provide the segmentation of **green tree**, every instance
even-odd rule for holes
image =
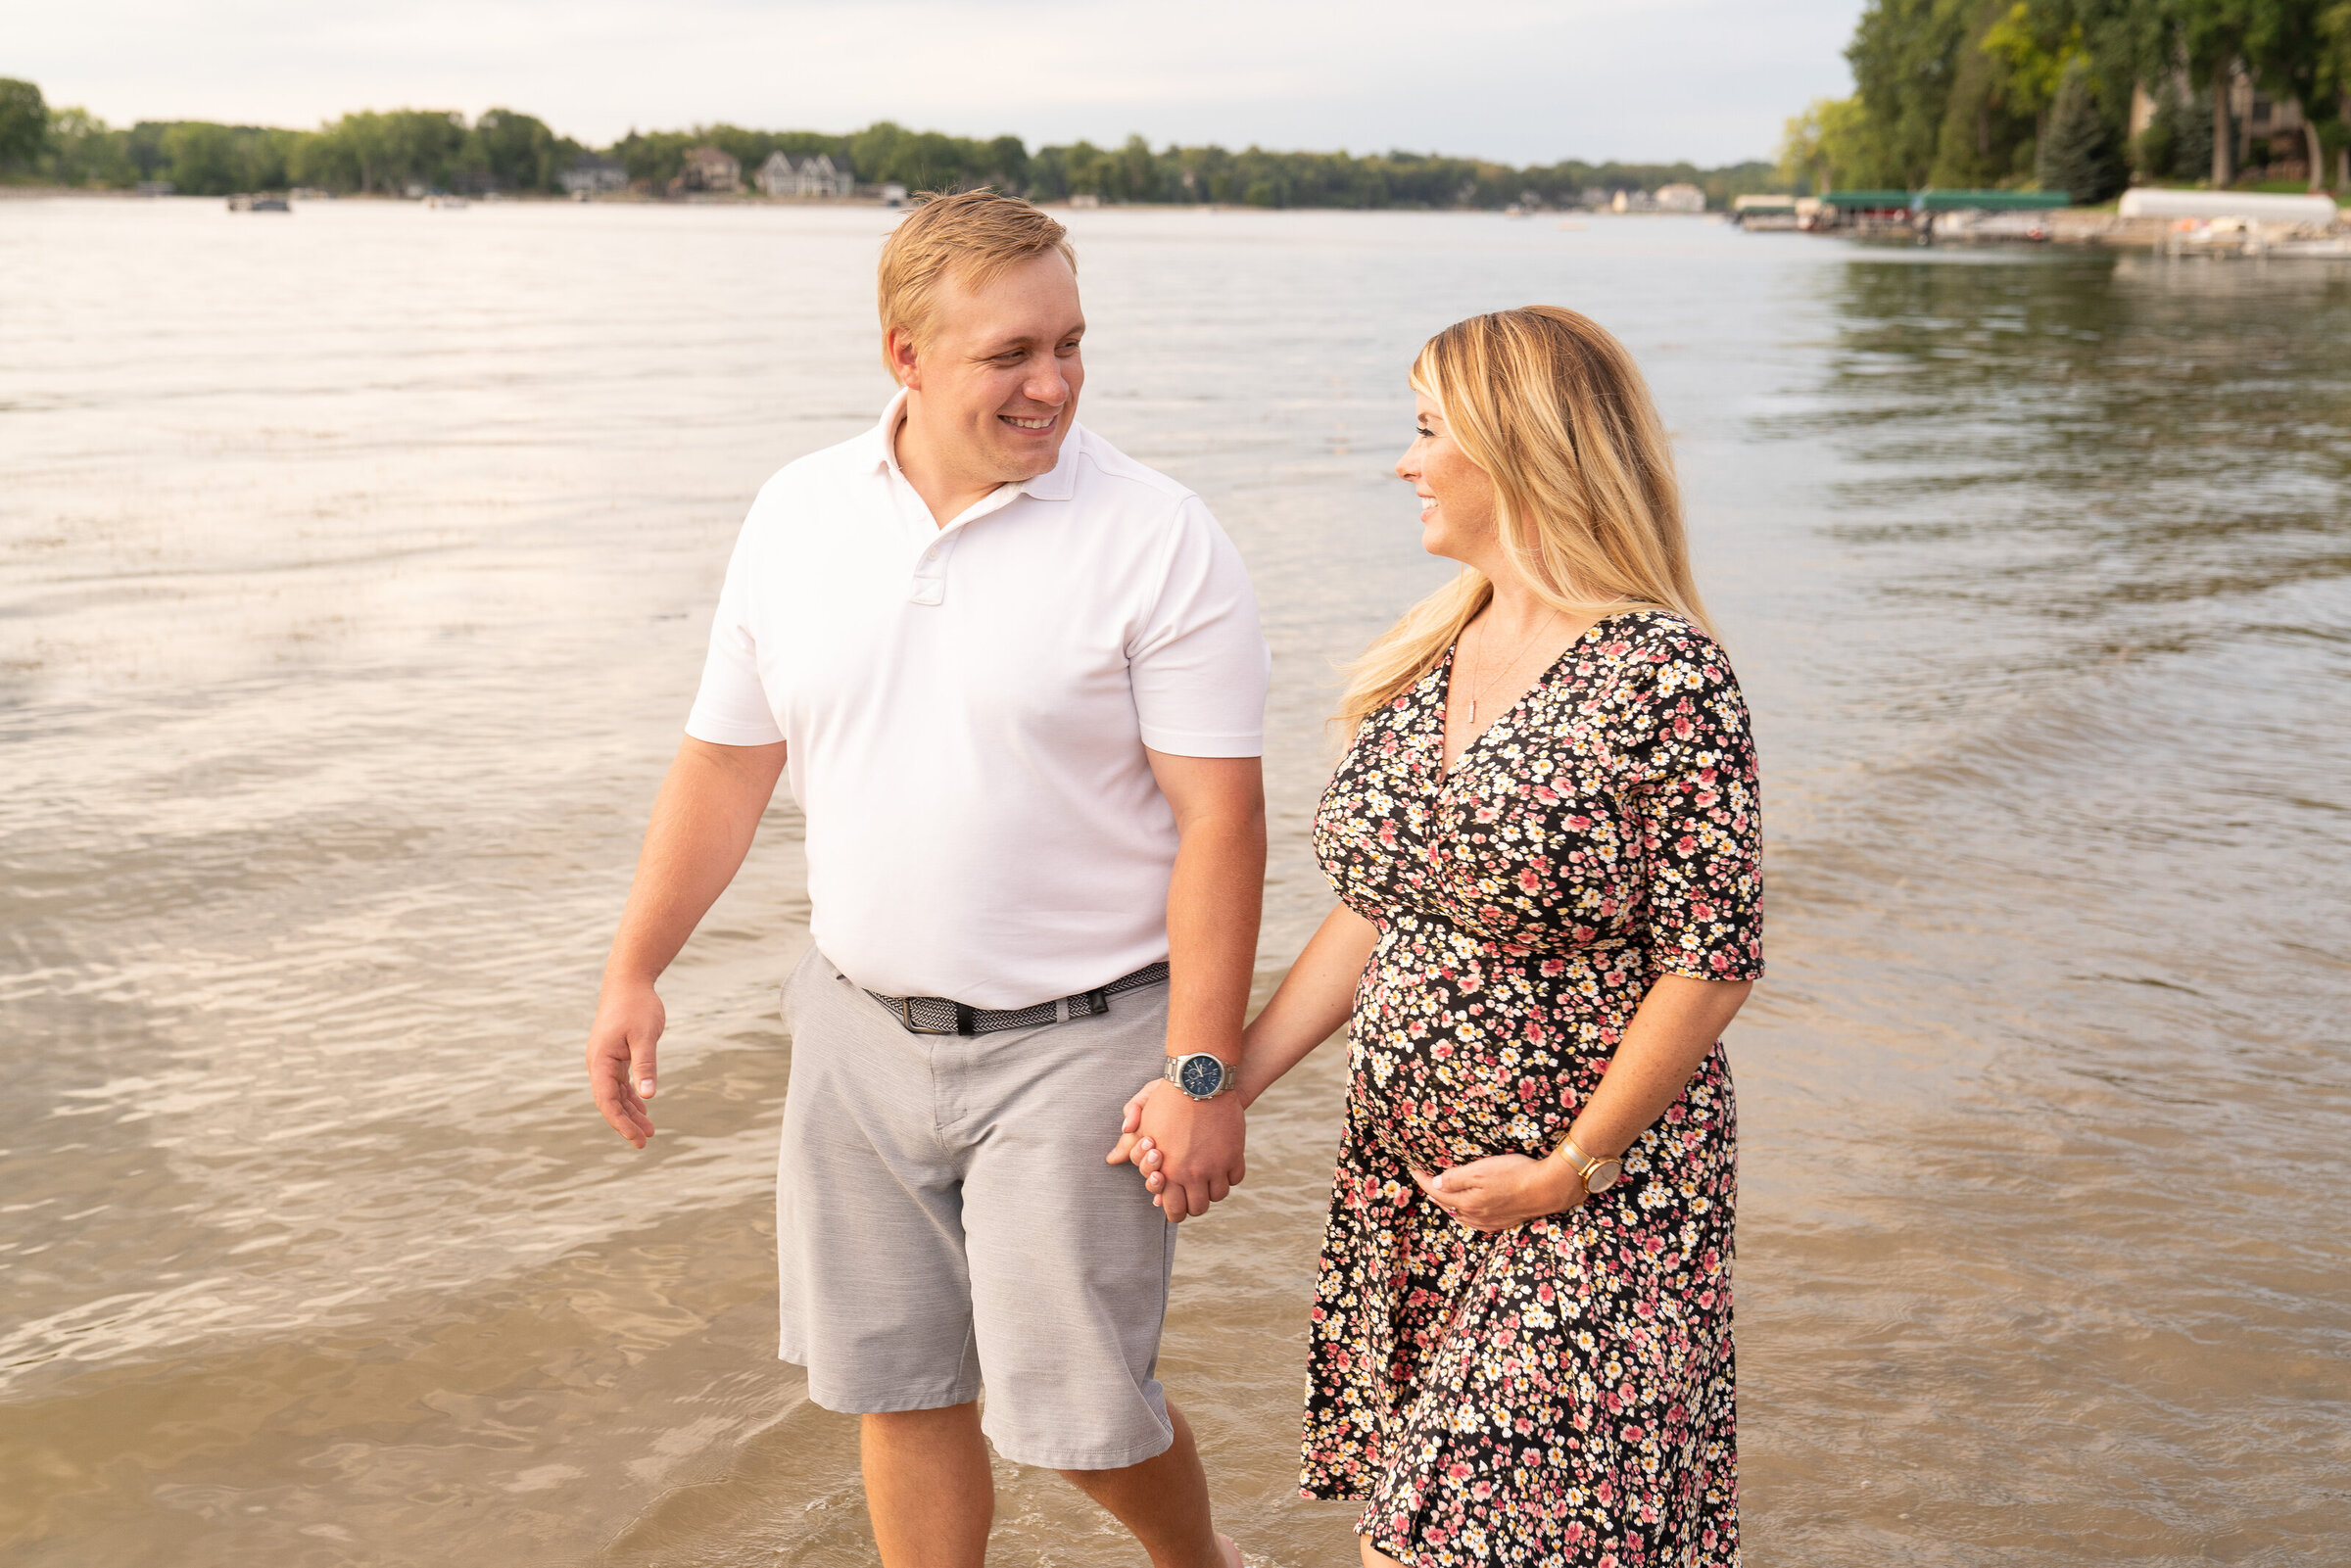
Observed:
[[[1980,187],[1999,184],[2014,174],[2020,159],[2027,157],[2039,128],[2031,99],[2018,90],[2009,62],[1999,48],[2005,30],[2016,26],[2015,13],[2024,9],[2002,0],[1981,0],[1971,21],[1968,41],[1957,53],[1929,180],[1935,186]]]
[[[2273,98],[2293,101],[2302,112],[2309,191],[2316,192],[2324,188],[2326,150],[2321,126],[2334,123],[2344,79],[2329,45],[2331,29],[2327,7],[2320,0],[2251,0],[2244,42],[2248,71]]]
[[[2333,147],[2335,162],[2335,184],[2338,194],[2351,194],[2351,0],[2333,0],[2321,11],[2318,30],[2327,66],[2336,88],[2334,113],[2327,129]]]
[[[2032,118],[2031,144],[2017,147],[2010,167],[2021,166],[2047,189],[2069,189],[2062,183],[2051,185],[2043,170],[2048,159],[2051,113],[2070,71],[2078,75],[2087,56],[2083,25],[2059,5],[2014,0],[1986,28],[1976,51],[1992,62],[2000,95],[2015,112]],[[2084,129],[2078,119],[2070,124],[2069,135],[2079,144]],[[2082,100],[2094,110],[2094,99]]]
[[[288,155],[297,134],[252,126],[232,126],[201,121],[179,121],[161,128],[162,173],[183,194],[216,195],[285,188],[288,183]]]
[[[2155,92],[2152,117],[2132,150],[2135,165],[2142,174],[2151,179],[2200,179],[2206,174],[2211,159],[2211,115],[2202,98],[2183,92],[2174,78],[2166,73]]]
[[[139,171],[129,153],[129,132],[113,128],[81,108],[62,108],[50,112],[48,142],[48,172],[61,184],[72,187],[128,188],[139,179]]]
[[[659,186],[678,176],[683,167],[685,153],[699,142],[688,132],[657,132],[642,134],[633,129],[611,149],[611,155],[620,161],[630,181]]]
[[[493,189],[549,191],[555,188],[557,138],[544,122],[534,117],[504,109],[487,110],[472,125],[469,150],[477,155],[477,166]]]
[[[400,110],[348,114],[289,148],[288,175],[299,182],[340,191],[401,195],[412,185],[444,189],[470,168],[487,169],[478,146],[469,154],[470,133],[462,116],[454,112]]]
[[[1982,0],[1868,0],[1847,54],[1869,125],[1874,172],[1889,177],[1886,183],[1914,188],[1926,184],[1935,164],[1962,48],[1966,45]]]
[[[164,136],[167,176],[182,194],[226,195],[245,187],[239,177],[240,167],[235,139],[228,126],[214,123],[189,121],[170,124]]]
[[[1030,173],[1030,159],[1024,142],[1019,137],[1007,134],[996,137],[987,144],[987,182],[1002,190],[1017,193],[1026,188]]]
[[[2251,28],[2250,0],[2165,0],[2157,14],[2157,29],[2164,57],[2178,60],[2194,78],[2209,83],[2213,116],[2211,182],[2214,189],[2228,188],[2234,180],[2234,127],[2230,109],[2231,90],[2236,70],[2245,57]]]
[[[2102,203],[2125,184],[2123,164],[2108,121],[2097,101],[2087,59],[2075,59],[2066,69],[2047,117],[2045,133],[2039,140],[2038,176],[2043,190],[2066,192],[2076,205]]]
[[[49,127],[49,116],[39,87],[30,81],[0,77],[0,169],[21,168],[29,171],[46,149]]]
[[[1809,182],[1812,195],[1839,188],[1865,188],[1906,184],[1901,171],[1882,153],[1869,113],[1857,96],[1840,100],[1816,99],[1805,112],[1786,122],[1777,167],[1781,178],[1792,186]]]

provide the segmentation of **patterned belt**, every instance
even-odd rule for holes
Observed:
[[[1018,1010],[984,1010],[939,997],[892,997],[871,992],[866,993],[896,1016],[909,1032],[921,1035],[974,1035],[1029,1027],[1107,1013],[1111,996],[1139,989],[1168,979],[1171,966],[1161,960],[1089,991]]]

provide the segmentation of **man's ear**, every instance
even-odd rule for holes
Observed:
[[[903,327],[891,327],[886,337],[886,351],[894,377],[903,388],[920,390],[920,364],[918,349],[910,333]]]

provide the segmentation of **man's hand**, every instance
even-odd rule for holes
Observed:
[[[655,1050],[666,1017],[653,985],[744,861],[785,764],[787,745],[730,746],[688,737],[683,740],[653,809],[637,872],[605,970],[599,1006],[585,1054],[595,1103],[614,1130],[640,1150],[654,1131],[644,1102],[654,1095]]]
[[[1516,1153],[1466,1162],[1431,1176],[1415,1169],[1411,1174],[1429,1199],[1461,1222],[1480,1232],[1498,1231],[1579,1207],[1587,1196],[1577,1170],[1560,1158],[1534,1160]]]
[[[656,1046],[665,1024],[665,1010],[650,982],[622,983],[606,982],[586,1049],[586,1063],[596,1103],[610,1126],[639,1150],[655,1133],[646,1102],[654,1096],[656,1085]]]
[[[1110,1164],[1132,1163],[1145,1176],[1145,1185],[1172,1223],[1206,1213],[1211,1204],[1223,1200],[1245,1177],[1245,1119],[1237,1094],[1228,1093],[1198,1102],[1166,1081],[1153,1081],[1128,1102],[1121,1137],[1107,1159]]]

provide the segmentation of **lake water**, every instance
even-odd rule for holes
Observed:
[[[790,1057],[772,993],[805,939],[796,812],[778,803],[744,873],[671,975],[660,1138],[632,1155],[585,1100],[579,1045],[647,809],[686,712],[727,546],[754,487],[785,460],[856,432],[887,397],[871,318],[878,210],[335,204],[234,216],[214,202],[0,202],[0,1555],[33,1565],[850,1564],[870,1560],[849,1420],[819,1410],[773,1352],[771,1171]],[[1270,767],[1274,842],[1261,995],[1327,905],[1305,832],[1328,761],[1332,667],[1439,576],[1389,464],[1410,434],[1405,366],[1426,334],[1469,311],[1549,301],[1594,313],[1651,372],[1687,478],[1700,573],[1753,704],[1765,767],[1770,974],[1730,1036],[1743,1103],[1739,1308],[1746,1539],[1759,1564],[2298,1563],[2351,1559],[2351,268],[2046,252],[1924,254],[1666,219],[1106,211],[1072,214],[1092,327],[1084,419],[1207,496],[1255,572],[1276,659]],[[1293,1497],[1305,1309],[1339,1116],[1341,1053],[1327,1048],[1260,1106],[1246,1188],[1183,1236],[1162,1371],[1200,1431],[1223,1525],[1267,1565],[1351,1562],[1350,1510]],[[1005,1563],[1125,1564],[1134,1551],[1058,1478],[1003,1466],[997,1548]]]

